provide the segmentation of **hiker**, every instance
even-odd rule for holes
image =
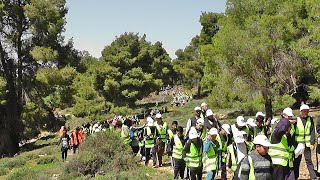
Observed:
[[[237,143],[233,142],[227,147],[227,158],[226,165],[228,174],[230,174],[232,176],[235,171],[236,171],[237,167],[237,157],[236,148],[237,150],[236,144]]]
[[[201,118],[199,118],[196,123],[195,129],[197,130],[198,137],[199,137],[204,141],[206,138],[207,131],[204,127],[204,120]]]
[[[269,155],[271,156],[273,165],[273,175],[272,175],[274,180],[293,180],[295,179],[294,175],[293,166],[293,157],[292,157],[294,149],[293,144],[294,146],[294,140],[291,134],[290,133],[292,127],[290,121],[294,115],[293,116],[292,109],[290,108],[285,108],[282,115],[283,117],[276,126],[271,136],[271,144],[273,144],[274,145],[269,148]]]
[[[212,110],[210,109],[209,108],[206,112],[206,118],[203,120],[205,120],[204,124],[204,128],[208,131],[212,128],[220,129],[221,127],[221,123],[215,118]]]
[[[305,104],[300,107],[300,115],[301,116],[297,117],[297,121],[294,125],[295,132],[294,136],[297,143],[302,143],[305,148],[304,149],[304,156],[307,167],[310,175],[310,179],[315,179],[317,178],[314,170],[314,166],[312,162],[311,155],[311,150],[314,150],[314,145],[316,140],[315,135],[315,128],[313,118],[309,115],[309,111],[310,109],[308,105]],[[298,179],[299,175],[299,169],[301,161],[302,155],[302,154],[295,158],[294,160],[294,164],[293,162],[294,168],[295,178]]]
[[[173,144],[170,142],[173,140],[173,136],[177,133],[176,132],[178,126],[178,122],[177,121],[173,121],[171,127],[171,129],[168,129],[167,138],[166,152],[171,161],[171,164],[173,168],[174,166],[173,162],[174,162],[172,158]]]
[[[189,180],[201,180],[202,178],[202,162],[203,144],[202,139],[198,136],[197,131],[194,127],[191,127],[189,133],[189,139],[186,143],[184,147],[183,154],[184,152],[183,156],[186,162],[186,166],[188,167],[188,177],[186,177],[191,179]]]
[[[59,130],[59,137],[61,138],[63,135],[65,128],[66,127],[62,126],[61,127]]]
[[[218,157],[219,142],[216,139],[218,135],[218,131],[216,128],[212,128],[208,131],[206,141],[205,139],[203,147],[204,151],[203,158],[203,163],[204,169],[207,173],[206,180],[213,180],[217,171]]]
[[[131,145],[132,139],[130,135],[130,132],[129,127],[131,127],[131,120],[127,119],[125,121],[124,119],[124,124],[122,125],[121,132],[121,137],[123,140],[124,144],[128,144]]]
[[[183,148],[185,144],[185,140],[183,134],[183,128],[180,126],[178,126],[176,132],[176,134],[172,137],[171,144],[173,147],[172,156],[173,160],[174,172],[174,179],[178,179],[178,175],[180,175],[180,179],[184,179],[184,175],[185,167],[186,165],[184,160],[183,159]]]
[[[79,141],[80,139],[80,144],[82,144],[84,140],[85,136],[85,131],[84,133],[82,126],[79,130],[79,139],[80,137]]]
[[[267,137],[264,135],[257,135],[254,139],[253,141],[255,149],[241,162],[238,177],[241,180],[272,180],[272,161],[270,155],[268,155],[268,149],[271,145],[268,141]]]
[[[71,141],[73,152],[73,154],[75,154],[77,149],[79,148],[80,140],[79,134],[79,130],[80,130],[78,126],[75,131],[74,129],[71,134]]]
[[[231,126],[232,134],[234,135],[234,139],[236,147],[237,160],[237,164],[247,155],[248,149],[246,143],[244,142],[243,135],[242,131],[246,132],[248,135],[248,129],[246,125],[247,125],[243,116],[238,116],[236,119],[236,124],[234,124]]]
[[[228,146],[231,142],[231,138],[228,137],[230,133],[230,126],[227,124],[223,124],[221,130],[220,130],[218,135],[217,136],[217,140],[219,144],[219,148],[218,165],[218,169],[221,170],[221,180],[225,180],[227,179],[226,168],[227,152],[227,148]]]
[[[148,163],[151,157],[151,149],[153,149],[155,144],[155,140],[157,136],[157,130],[155,126],[154,125],[154,121],[151,117],[147,117],[147,125],[144,129],[144,133],[143,134],[145,147],[144,150],[145,161],[145,165],[148,165]],[[153,167],[155,167],[156,163],[157,162],[153,161]]]
[[[166,122],[163,122],[162,117],[163,116],[159,113],[157,113],[156,116],[156,121],[155,126],[157,130],[158,134],[158,136],[156,140],[156,144],[153,149],[152,153],[154,164],[155,165],[158,159],[159,167],[162,167],[162,158],[164,154],[165,149],[165,145],[167,141],[167,134],[168,126]]]
[[[249,143],[250,142],[252,142],[254,138],[257,134],[257,128],[256,130],[257,125],[254,121],[254,119],[253,118],[249,118],[247,121],[248,133],[247,135]]]
[[[138,153],[141,146],[142,148],[142,144],[140,142],[139,135],[141,132],[145,127],[145,125],[139,126],[137,125],[137,121],[134,119],[132,119],[132,124],[129,130],[130,130],[130,134],[133,134],[131,145],[132,151],[134,156],[136,156]]]
[[[61,143],[62,162],[63,160],[64,162],[67,158],[67,153],[70,148],[70,136],[66,133],[66,129],[63,129],[62,133],[62,137],[61,135],[58,145],[58,147]]]
[[[257,123],[256,130],[256,135],[260,135],[260,134],[264,135],[268,137],[268,132],[267,134],[268,129],[264,122],[264,116],[260,115],[259,114],[256,118],[256,125]]]
[[[195,114],[194,116],[190,118],[187,122],[186,129],[186,134],[190,134],[189,133],[190,128],[196,125],[197,119],[199,119],[201,114],[201,108],[198,106],[194,108]]]
[[[207,104],[208,103],[203,102],[203,104],[202,102],[200,106],[201,108],[201,113],[200,117],[204,119],[205,119],[206,115],[206,112],[209,108]]]

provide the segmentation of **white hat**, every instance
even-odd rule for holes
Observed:
[[[305,104],[303,104],[302,106],[301,104],[300,111],[305,110],[310,110],[309,106]]]
[[[193,127],[191,127],[189,133],[189,139],[194,139],[198,137],[197,130]]]
[[[261,116],[265,117],[265,114],[261,112],[257,112],[255,116],[257,116],[255,117]]]
[[[230,135],[230,125],[226,124],[224,124],[222,125],[222,129],[224,129],[228,135],[229,133]]]
[[[202,104],[201,102],[201,107],[206,106],[208,105],[204,102]]]
[[[246,123],[243,116],[238,116],[236,119],[237,125],[241,127],[246,126]]]
[[[244,142],[243,133],[240,131],[238,131],[235,135],[234,139],[235,143],[243,143]]]
[[[197,105],[194,109],[194,111],[201,111],[201,108],[198,106]]]
[[[209,116],[213,115],[213,113],[211,109],[208,109],[206,112],[206,117],[210,117]]]
[[[268,147],[272,146],[271,142],[270,144],[266,136],[264,135],[258,135],[254,138],[253,143],[254,144],[261,145],[267,147]]]
[[[147,126],[154,126],[154,121],[151,117],[147,117]]]
[[[200,125],[204,125],[204,120],[205,119],[199,118],[196,123]]]
[[[240,131],[243,135],[247,135],[247,132],[243,130],[241,131]]]
[[[291,108],[289,107],[288,107],[283,110],[283,114],[286,114],[288,116],[294,116]]]
[[[271,120],[271,124],[273,124],[278,121],[280,120],[278,118],[274,118]]]
[[[163,117],[162,116],[160,113],[157,113],[156,115],[156,119],[157,117],[158,119]]]
[[[256,123],[255,123],[253,118],[249,118],[247,121],[247,124],[253,127],[256,127],[257,126]]]
[[[218,130],[215,128],[211,128],[209,132],[206,134],[213,135],[218,135]]]

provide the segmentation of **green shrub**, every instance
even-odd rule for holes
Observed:
[[[59,151],[59,147],[57,146],[48,146],[43,148],[39,151],[38,155],[50,155],[54,154]]]
[[[49,164],[55,162],[59,161],[58,160],[55,156],[46,156],[42,157],[36,160],[36,163],[39,164]]]
[[[38,154],[36,154],[32,152],[33,153],[29,153],[25,155],[26,160],[31,160],[39,158]]]
[[[22,158],[12,158],[8,159],[8,161],[4,161],[2,166],[6,168],[10,168],[9,169],[20,167],[26,164],[26,160]]]
[[[9,172],[10,171],[6,168],[0,168],[0,176],[3,176],[8,174]]]
[[[10,174],[7,178],[9,180],[13,180],[28,179],[33,176],[33,172],[29,169],[31,168],[24,167],[22,168],[21,168],[17,170]]]
[[[292,97],[289,95],[284,95],[282,96],[276,96],[273,101],[273,110],[274,112],[280,110],[284,109],[284,108],[292,106],[295,102],[296,100]]]

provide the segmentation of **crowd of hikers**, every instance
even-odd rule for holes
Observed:
[[[233,179],[280,180],[293,180],[299,178],[299,168],[303,154],[310,175],[310,179],[317,179],[317,173],[312,162],[311,156],[317,143],[316,132],[320,134],[320,121],[316,127],[314,121],[309,114],[310,107],[305,104],[301,105],[299,114],[295,116],[291,108],[285,108],[282,112],[281,118],[266,118],[264,113],[258,111],[254,118],[249,118],[246,120],[242,115],[236,118],[234,123],[222,125],[205,102],[200,105],[194,108],[194,116],[187,120],[186,129],[179,125],[177,121],[171,121],[171,128],[160,113],[147,117],[144,123],[140,123],[136,118],[114,118],[112,122],[108,121],[104,124],[85,125],[72,131],[71,136],[67,135],[64,128],[61,129],[61,149],[63,161],[67,157],[66,153],[68,148],[72,147],[74,154],[82,142],[85,134],[89,134],[102,131],[115,132],[119,132],[124,144],[131,146],[133,155],[141,158],[147,166],[152,158],[152,167],[157,168],[163,166],[163,156],[168,155],[171,161],[174,173],[174,179],[180,179],[201,180],[206,171],[206,179],[210,180],[219,175],[222,180],[228,177]]]

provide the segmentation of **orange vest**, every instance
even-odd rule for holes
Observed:
[[[84,139],[84,133],[81,129],[78,133],[80,143],[82,143]]]
[[[80,142],[80,138],[78,137],[79,135],[80,134],[75,132],[77,131],[73,131],[72,134],[72,136],[71,141],[72,145],[78,145]]]

